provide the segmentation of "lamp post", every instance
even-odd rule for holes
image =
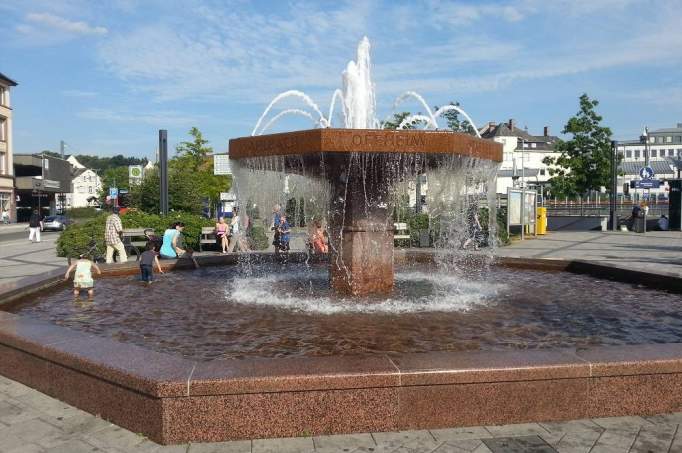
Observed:
[[[617,141],[612,141],[611,144],[612,148],[611,159],[611,187],[609,203],[610,203],[610,216],[612,228],[612,231],[617,231],[617,215],[616,208],[617,186]]]

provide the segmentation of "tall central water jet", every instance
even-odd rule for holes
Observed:
[[[452,206],[452,200],[466,196],[467,173],[486,172],[494,175],[495,164],[487,167],[484,163],[502,161],[502,146],[494,142],[455,132],[418,130],[381,130],[376,115],[376,101],[371,77],[370,44],[365,37],[358,46],[357,61],[349,62],[343,74],[342,99],[345,129],[326,128],[232,139],[229,144],[230,159],[234,161],[237,195],[243,203],[249,202],[264,206],[268,199],[268,187],[279,187],[271,190],[282,192],[276,181],[286,175],[299,179],[300,184],[294,182],[312,217],[326,219],[329,236],[329,267],[331,287],[338,293],[354,295],[386,294],[392,290],[394,281],[393,264],[394,229],[392,216],[399,188],[417,175],[427,173],[433,176],[432,201],[435,209],[438,204]],[[254,132],[274,105],[274,100],[260,118]],[[324,126],[330,124],[332,119],[322,117],[318,124]],[[435,115],[429,110],[429,126],[436,122]],[[459,176],[454,182],[445,177],[448,173]],[[305,96],[306,103],[313,103]]]

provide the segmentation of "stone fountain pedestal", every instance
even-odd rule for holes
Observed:
[[[229,152],[231,160],[253,159],[274,156],[284,156],[285,171],[326,179],[330,184],[332,191],[328,223],[330,242],[329,271],[331,287],[338,293],[358,296],[390,293],[394,286],[392,208],[389,197],[398,169],[403,171],[418,162],[421,167],[437,164],[440,155],[458,155],[497,161],[502,161],[502,144],[465,134],[441,131],[409,130],[339,129],[328,128],[230,139]],[[420,159],[409,159],[419,154]]]

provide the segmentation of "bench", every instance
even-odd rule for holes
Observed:
[[[154,230],[150,228],[129,228],[123,230],[121,236],[122,241],[127,251],[129,251],[135,254],[138,260],[141,253],[145,248],[148,238],[144,231],[151,231],[154,235]]]
[[[411,239],[407,223],[394,223],[394,240],[407,240]]]
[[[199,251],[202,252],[204,244],[209,244],[216,245],[217,239],[215,232],[215,227],[202,227],[202,229],[199,238]]]

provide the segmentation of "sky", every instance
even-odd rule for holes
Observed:
[[[341,74],[363,36],[370,39],[379,118],[390,116],[395,98],[408,89],[421,93],[432,107],[457,100],[479,126],[489,121],[501,122],[513,118],[532,133],[541,134],[544,125],[558,135],[569,117],[578,111],[578,98],[583,92],[600,101],[598,110],[618,140],[638,138],[645,124],[651,129],[671,127],[682,121],[682,0],[509,0],[503,1],[373,0],[351,1],[83,0],[0,0],[0,72],[20,83],[13,91],[15,154],[58,149],[60,140],[67,142],[67,153],[108,155],[119,154],[153,158],[158,142],[158,129],[167,129],[171,146],[187,138],[187,130],[196,125],[218,153],[227,151],[228,139],[249,134],[268,103],[279,93],[292,88],[306,92],[326,113],[334,90],[341,87]],[[277,123],[270,132],[313,127],[310,120],[299,115]],[[305,104],[292,99],[274,109],[305,108]],[[416,102],[405,102],[397,110],[423,111]]]

